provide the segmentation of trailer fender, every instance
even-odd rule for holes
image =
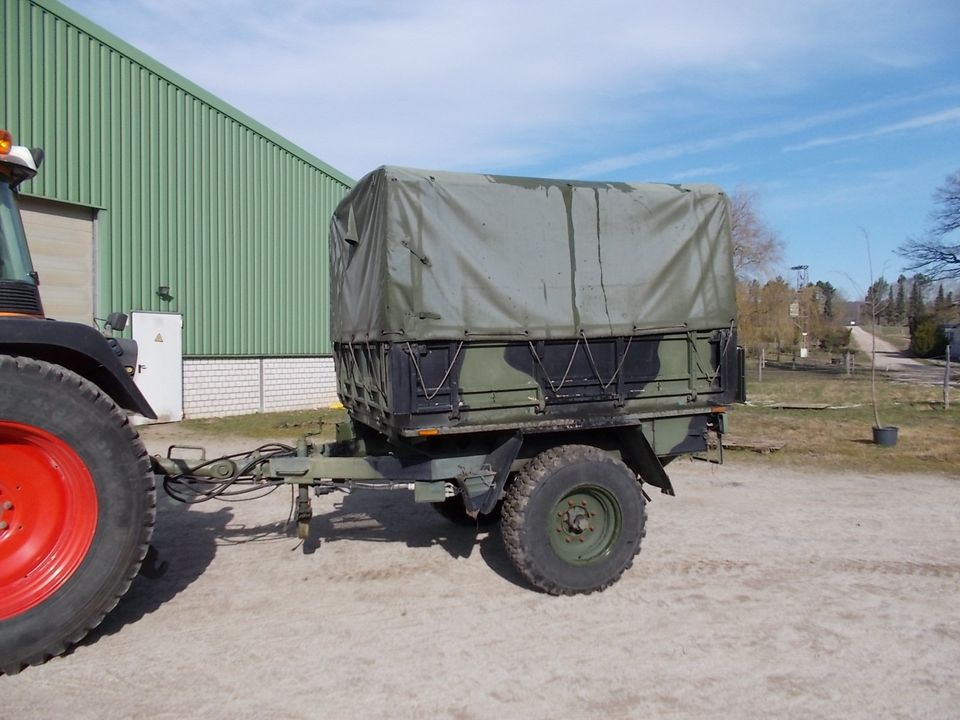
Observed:
[[[484,467],[489,469],[494,475],[492,481],[481,484],[470,484],[468,478],[462,480],[458,477],[458,482],[460,486],[465,508],[470,515],[475,517],[477,513],[491,513],[501,497],[512,466],[520,451],[523,441],[523,434],[518,432],[508,436],[497,445],[487,456],[484,463]]]
[[[645,435],[641,426],[620,429],[621,453],[623,458],[627,465],[639,475],[642,481],[659,488],[663,494],[675,496],[675,492],[671,482],[659,458]]]
[[[122,408],[156,420],[156,415],[125,369],[120,357],[130,342],[106,338],[93,327],[77,323],[21,317],[0,317],[0,354],[33,358],[61,366],[74,372],[95,384]]]

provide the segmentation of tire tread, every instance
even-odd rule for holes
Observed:
[[[521,536],[531,496],[540,483],[558,469],[575,462],[584,461],[615,462],[602,450],[594,446],[570,444],[556,447],[545,451],[534,457],[518,475],[504,498],[502,511],[501,530],[508,556],[515,567],[532,585],[551,595],[566,595],[589,594],[603,590],[615,583],[632,565],[642,543],[637,543],[633,554],[618,574],[604,583],[585,591],[571,589],[544,576],[537,568]],[[640,539],[646,535],[646,504],[642,503],[642,527]]]
[[[0,370],[15,367],[16,372],[33,373],[42,381],[61,386],[67,391],[74,391],[91,404],[95,411],[106,415],[119,429],[123,438],[133,447],[136,455],[136,467],[131,473],[131,478],[137,478],[147,499],[141,521],[137,550],[134,559],[124,573],[115,591],[91,613],[76,632],[67,637],[51,640],[40,651],[22,658],[15,658],[0,664],[0,674],[12,675],[29,666],[39,665],[61,654],[80,641],[93,629],[99,625],[127,591],[139,572],[142,561],[146,554],[156,521],[156,487],[148,453],[136,429],[124,411],[96,384],[61,366],[27,357],[2,355],[0,359]]]

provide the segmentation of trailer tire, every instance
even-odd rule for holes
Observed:
[[[21,357],[0,356],[0,673],[12,674],[64,652],[100,623],[128,589],[147,550],[156,514],[154,479],[146,449],[125,413],[97,385],[58,365]]]
[[[533,458],[519,474],[505,496],[501,526],[507,553],[517,570],[536,588],[555,595],[587,594],[610,586],[631,566],[645,532],[645,504],[636,475],[623,462],[592,446],[564,445],[544,452]]]
[[[475,519],[466,512],[462,496],[458,494],[441,502],[431,503],[435,510],[446,519],[457,525],[476,528],[489,526],[499,521],[501,516],[502,501],[498,501],[490,513],[480,513]]]

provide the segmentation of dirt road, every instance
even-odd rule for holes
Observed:
[[[876,337],[876,368],[892,379],[905,383],[921,385],[942,385],[944,381],[944,362],[928,364],[909,357],[889,342]],[[861,350],[869,355],[871,351],[872,333],[858,326],[852,328],[851,339]],[[955,369],[951,375],[951,385],[960,387],[960,374]]]
[[[853,326],[851,330],[851,339],[858,348],[869,355],[875,342],[878,369],[887,371],[892,370],[910,370],[925,366],[915,359],[909,357],[895,346],[879,337],[874,338],[869,331],[859,326]]]
[[[671,467],[679,498],[656,496],[650,508],[649,533],[637,563],[621,582],[600,595],[557,599],[527,589],[507,562],[498,531],[478,533],[453,526],[405,494],[370,493],[320,498],[306,551],[284,529],[289,497],[279,492],[255,503],[163,508],[155,544],[169,568],[161,579],[139,578],[117,610],[73,653],[12,677],[0,677],[0,707],[12,718],[492,718],[750,718],[944,718],[960,716],[960,480],[935,477],[882,477],[852,473],[801,472],[679,462]]]

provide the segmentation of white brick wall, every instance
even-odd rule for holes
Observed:
[[[189,419],[287,410],[308,409],[324,406],[336,401],[336,383],[333,360],[329,357],[298,358],[184,359],[183,372],[184,416]]]

